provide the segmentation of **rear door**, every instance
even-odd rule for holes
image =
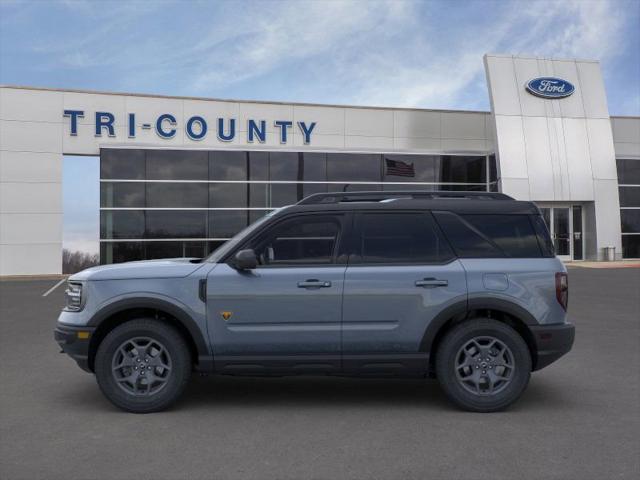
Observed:
[[[448,243],[436,225],[430,213],[422,211],[394,212],[364,212],[356,214],[349,265],[346,271],[343,306],[343,332],[342,336],[343,368],[347,371],[362,373],[424,372],[427,367],[427,351],[420,345],[430,321],[446,308],[458,303],[465,309],[467,291],[464,269],[453,253]]]

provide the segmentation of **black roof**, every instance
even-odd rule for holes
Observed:
[[[449,211],[466,214],[540,214],[538,208],[534,203],[526,201],[518,201],[502,193],[482,192],[436,192],[414,191],[371,191],[367,192],[336,192],[315,194],[305,198],[295,205],[286,208],[286,213],[297,212],[373,210],[376,211],[415,210]]]

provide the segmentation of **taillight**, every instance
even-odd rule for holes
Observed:
[[[556,296],[557,300],[565,311],[567,310],[568,302],[568,277],[567,273],[562,272],[558,272],[555,274],[555,278]]]

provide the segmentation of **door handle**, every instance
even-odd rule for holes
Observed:
[[[298,285],[297,283],[298,288],[305,288],[309,289],[320,288],[326,288],[331,287],[331,282],[329,281],[322,281],[315,279],[307,279],[309,280],[298,282]]]
[[[431,288],[440,287],[444,287],[448,286],[448,280],[443,280],[432,278],[424,278],[423,280],[419,280],[415,282],[415,287]]]

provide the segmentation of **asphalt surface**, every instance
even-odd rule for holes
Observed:
[[[63,299],[62,287],[45,297],[41,295],[57,281],[0,281],[0,477],[4,479],[235,479],[455,479],[541,479],[640,478],[640,269],[570,269],[570,315],[578,330],[574,350],[560,361],[533,375],[529,388],[519,402],[507,412],[491,414],[466,413],[449,406],[435,381],[320,378],[280,378],[270,379],[195,377],[182,400],[170,411],[146,416],[122,413],[102,397],[92,375],[81,372],[67,356],[59,354],[51,333]]]

